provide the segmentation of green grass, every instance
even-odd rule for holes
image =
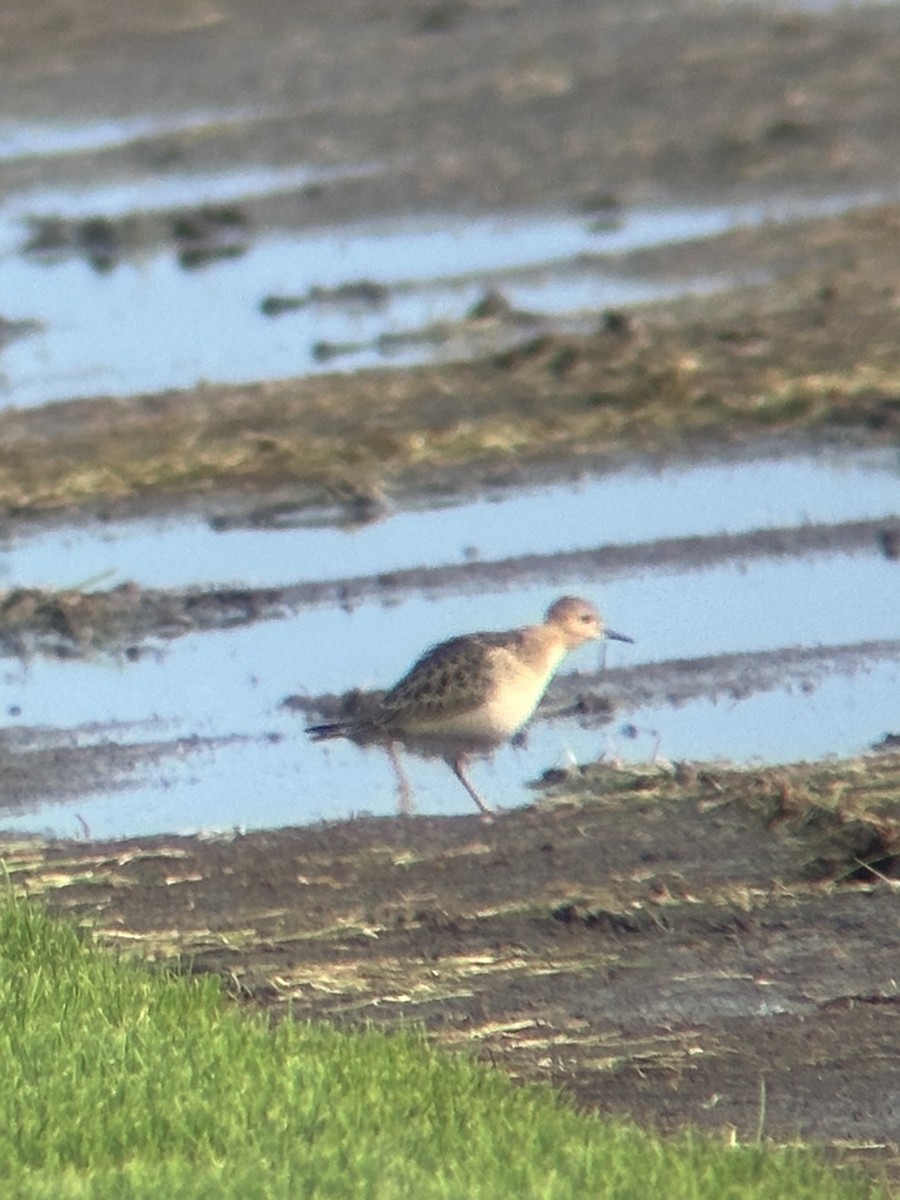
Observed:
[[[417,1035],[343,1034],[328,1027],[284,1022],[273,1028],[260,1016],[245,1014],[222,998],[216,979],[183,980],[113,956],[86,943],[69,924],[48,920],[35,905],[11,900],[0,903],[0,1189],[3,1200],[174,1200],[332,1197],[350,1200],[555,1198],[709,1200],[847,1200],[881,1194],[859,1177],[832,1173],[809,1151],[760,1147],[730,1148],[701,1137],[659,1140],[631,1127],[578,1114],[550,1089],[514,1087],[501,1073],[431,1050]]]

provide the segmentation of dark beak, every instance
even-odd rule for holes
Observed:
[[[608,640],[616,640],[632,644],[634,643],[634,639],[629,636],[623,634],[610,629],[605,629],[605,638]]]

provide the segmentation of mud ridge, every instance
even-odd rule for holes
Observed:
[[[62,655],[77,655],[105,648],[141,652],[135,644],[146,639],[168,639],[205,630],[226,629],[274,619],[314,606],[335,605],[347,608],[374,600],[386,605],[413,596],[435,597],[499,589],[535,582],[605,579],[651,571],[697,570],[744,560],[823,554],[876,554],[893,559],[900,540],[900,518],[888,518],[831,525],[809,525],[703,537],[689,537],[495,560],[413,568],[345,579],[313,581],[273,588],[145,589],[129,582],[104,592],[13,590],[0,595],[0,649],[17,656],[44,647]]]

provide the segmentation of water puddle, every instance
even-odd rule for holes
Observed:
[[[6,199],[0,217],[8,231],[10,222],[47,219],[97,219],[118,220],[133,214],[146,214],[203,205],[236,202],[255,196],[295,190],[376,173],[384,169],[376,164],[329,168],[300,164],[285,167],[261,166],[243,166],[230,171],[196,172],[174,175],[157,174],[105,184],[99,188],[41,188],[14,193]]]
[[[0,162],[35,157],[69,155],[124,147],[137,140],[208,131],[226,126],[267,119],[275,114],[270,110],[236,108],[225,110],[202,110],[170,114],[138,114],[134,116],[71,122],[36,123],[0,119]]]
[[[634,647],[611,643],[605,651],[606,684],[594,649],[584,649],[570,667],[585,674],[577,689],[622,697],[613,721],[582,726],[575,720],[537,720],[524,748],[507,747],[474,771],[487,794],[510,803],[527,799],[526,783],[549,767],[598,758],[645,761],[653,757],[774,762],[860,752],[897,726],[900,665],[897,612],[898,563],[871,542],[847,551],[726,558],[712,566],[686,559],[630,571],[587,574],[564,550],[616,540],[633,544],[691,533],[703,540],[719,533],[897,516],[897,458],[884,454],[814,456],[617,473],[571,485],[508,493],[426,513],[402,513],[352,532],[310,528],[215,533],[199,525],[162,531],[160,553],[149,530],[132,544],[133,530],[110,530],[107,544],[87,530],[77,556],[61,560],[73,573],[105,565],[91,555],[104,546],[156,582],[192,579],[233,578],[233,563],[258,542],[270,546],[241,576],[258,571],[266,580],[334,579],[344,569],[376,575],[403,565],[437,564],[543,552],[556,556],[533,575],[483,580],[438,594],[413,586],[386,605],[376,595],[351,607],[333,601],[302,607],[294,614],[224,632],[189,635],[159,647],[159,654],[82,662],[36,657],[24,663],[7,660],[0,693],[11,727],[97,730],[88,739],[172,744],[172,752],[123,788],[9,816],[8,827],[77,836],[82,820],[95,836],[275,825],[394,810],[393,779],[384,755],[340,743],[314,745],[303,735],[304,713],[281,706],[288,695],[315,696],[389,684],[429,642],[471,628],[499,628],[533,619],[562,590],[596,595],[612,623],[637,638]],[[421,812],[468,812],[470,802],[442,764],[412,761],[410,768]],[[55,550],[40,538],[10,548],[19,583],[33,582],[53,565]],[[669,670],[672,687],[644,688],[642,675]],[[769,663],[765,672],[753,672],[757,656]]]
[[[109,588],[130,580],[147,587],[173,588],[200,585],[285,586],[309,580],[340,579],[402,570],[581,550],[605,544],[632,544],[693,536],[709,536],[799,525],[829,525],[896,515],[900,490],[900,461],[893,450],[844,455],[828,452],[804,456],[670,465],[655,471],[633,468],[579,481],[525,489],[497,490],[473,501],[418,511],[402,511],[363,527],[310,526],[309,513],[262,512],[258,527],[244,528],[196,517],[49,528],[34,535],[0,539],[0,584],[5,587],[68,588],[94,578]]]

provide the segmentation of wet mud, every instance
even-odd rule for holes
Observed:
[[[349,1028],[368,1022],[421,1024],[433,1039],[523,1079],[551,1081],[586,1107],[627,1114],[664,1130],[689,1123],[741,1139],[803,1137],[855,1152],[875,1168],[897,1170],[897,1061],[900,841],[897,806],[900,758],[889,752],[853,763],[741,772],[717,766],[630,770],[599,765],[565,780],[531,808],[500,814],[491,825],[472,818],[369,820],[219,838],[153,838],[120,842],[9,846],[4,857],[14,885],[93,928],[104,941],[195,972],[217,971],[238,1000],[297,1018],[329,1019]]]
[[[627,205],[863,192],[883,199],[852,212],[737,230],[706,240],[586,260],[641,276],[741,276],[727,290],[642,307],[595,310],[578,329],[561,330],[488,291],[459,324],[426,331],[435,339],[469,336],[473,360],[128,396],[114,394],[0,413],[0,509],[5,537],[61,523],[191,511],[221,528],[264,528],[294,519],[364,525],[394,511],[635,461],[771,445],[896,446],[900,435],[900,41],[894,5],[799,11],[731,5],[572,2],[548,18],[545,4],[340,3],[299,9],[287,0],[202,4],[40,0],[0,11],[0,110],[10,123],[165,115],[132,138],[49,153],[0,153],[0,187],[10,193],[116,178],[316,163],[317,176],[217,204],[134,206],[122,214],[47,212],[22,223],[16,255],[109,274],[159,248],[189,272],[243,256],[263,233],[426,213],[561,211],[608,223]],[[523,1079],[550,1080],[585,1106],[671,1130],[688,1123],[741,1139],[808,1137],[900,1177],[897,986],[900,770],[891,730],[877,752],[852,762],[740,771],[710,764],[627,768],[595,762],[547,774],[540,801],[483,825],[476,817],[371,819],[228,836],[66,842],[6,841],[1,854],[14,886],[94,928],[101,939],[187,970],[219,972],[238,1001],[297,1018],[423,1024],[432,1038]],[[7,590],[0,598],[0,643],[6,656],[138,659],[183,635],[268,621],[308,608],[463,593],[480,579],[511,586],[577,569],[584,576],[832,552],[897,560],[900,534],[896,517],[617,547],[440,567],[265,588]],[[871,642],[653,663],[555,683],[540,714],[597,723],[650,698],[737,697],[779,681],[804,689],[836,661],[857,669],[899,655],[895,638]],[[202,742],[140,741],[109,725],[100,730],[4,729],[0,746],[8,795],[62,802]],[[379,306],[391,285],[374,277],[343,291],[305,278],[247,300],[247,316],[287,327],[296,312],[312,306]],[[295,698],[301,713],[339,712],[344,695]],[[0,322],[0,348],[30,332],[19,319]],[[348,347],[322,339],[321,354],[341,366]],[[172,114],[220,111],[222,119],[171,121]]]

